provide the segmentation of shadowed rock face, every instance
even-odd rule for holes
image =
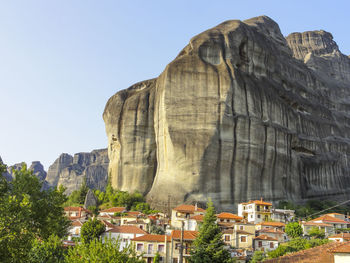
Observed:
[[[73,191],[79,189],[85,179],[87,186],[91,189],[95,189],[104,190],[108,181],[108,172],[107,174],[109,159],[108,161],[107,149],[102,149],[100,150],[95,150],[90,153],[78,153],[74,155],[74,157],[68,154],[61,154],[59,158],[49,167],[46,180],[52,188],[53,187],[63,185],[66,189],[65,193],[69,194]]]
[[[350,186],[349,169],[349,109],[349,58],[341,54],[330,33],[319,31],[292,34],[284,39],[276,22],[264,16],[244,21],[233,20],[225,22],[192,38],[190,42],[166,68],[158,78],[141,82],[117,93],[109,99],[103,115],[108,139],[109,173],[113,187],[123,190],[132,191],[138,190],[147,195],[148,200],[156,207],[166,206],[170,194],[171,205],[186,202],[206,202],[209,197],[213,200],[218,209],[231,209],[235,203],[262,197],[267,200],[291,199],[295,201],[318,197],[335,197],[344,195]]]

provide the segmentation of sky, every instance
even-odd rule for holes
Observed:
[[[126,88],[139,81],[157,77],[187,44],[192,37],[226,20],[235,19],[242,20],[261,15],[266,15],[277,21],[285,37],[288,33],[322,29],[331,32],[343,53],[349,55],[350,49],[349,19],[350,1],[299,0],[291,1],[257,1],[183,0],[169,1],[135,0],[131,1],[81,0],[21,0],[0,0],[0,155],[4,162],[9,165],[23,161],[30,165],[32,161],[41,161],[46,169],[63,153],[89,152],[94,149],[107,148],[107,140],[102,114],[107,100],[118,91]]]

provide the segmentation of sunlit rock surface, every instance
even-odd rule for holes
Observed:
[[[123,190],[133,191],[137,190],[147,195],[147,199],[156,207],[164,207],[181,203],[204,202],[211,197],[218,209],[231,209],[235,203],[263,197],[267,200],[291,199],[297,201],[318,197],[333,198],[344,196],[350,187],[349,166],[350,143],[349,58],[340,52],[330,33],[319,31],[292,34],[285,39],[276,23],[265,15],[244,21],[233,20],[225,22],[192,38],[190,42],[166,68],[158,78],[141,82],[117,93],[109,99],[103,115],[108,139],[109,173],[113,187]]]

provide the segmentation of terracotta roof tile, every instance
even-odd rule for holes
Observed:
[[[75,207],[67,206],[69,207],[64,207],[64,211],[76,211],[74,212],[84,211],[91,214],[92,212],[89,210],[82,207]]]
[[[79,220],[74,220],[71,225],[74,226],[81,226],[84,224]]]
[[[310,226],[314,226],[329,227],[333,227],[332,225],[324,223],[318,223],[310,221],[308,222],[302,223],[303,225]]]
[[[349,222],[347,222],[338,218],[328,215],[324,215],[324,216],[319,217],[315,219],[311,220],[311,222],[318,221],[322,221],[324,223],[334,223],[345,224],[349,224]]]
[[[116,226],[113,228],[105,232],[121,233],[125,233],[140,234],[148,234],[148,233],[141,229],[135,226],[131,225],[125,225],[121,226]]]
[[[200,232],[196,231],[184,231],[184,234],[183,239],[186,240],[194,240],[198,234]],[[180,239],[181,237],[181,230],[173,230],[171,234],[171,238],[174,239]]]
[[[350,242],[345,242],[347,243],[344,243],[341,245],[335,248],[330,251],[332,253],[346,253],[350,254]]]
[[[282,227],[283,227],[287,224],[285,224],[281,222],[262,222],[257,225],[267,226]]]
[[[173,210],[181,212],[186,212],[190,213],[199,212],[205,212],[205,210],[199,207],[197,207],[193,205],[188,205],[182,204],[184,205],[180,205],[173,209]]]
[[[328,237],[329,238],[339,238],[350,239],[350,233],[338,233],[340,234],[336,234]]]
[[[272,228],[264,228],[260,230],[259,229],[259,233],[273,233],[280,234],[284,234],[284,232],[278,229]]]
[[[132,241],[139,241],[156,242],[164,242],[165,240],[165,235],[148,234],[132,239]],[[171,241],[171,237],[170,236],[166,236],[167,240],[167,242],[169,242]]]
[[[244,205],[255,203],[253,204],[262,205],[272,206],[272,203],[266,202],[261,199],[262,200],[252,200],[248,202],[244,203],[240,203],[242,204],[246,204]]]
[[[260,235],[256,237],[253,239],[258,240],[264,240],[277,241],[277,239],[270,237],[266,235]]]
[[[204,215],[196,215],[189,218],[192,219],[193,219],[197,221],[203,221],[204,219]]]
[[[218,213],[217,218],[224,219],[228,219],[243,220],[243,217],[238,216],[238,215],[226,212],[223,212],[219,214]]]

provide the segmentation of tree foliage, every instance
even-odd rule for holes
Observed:
[[[308,231],[308,235],[312,237],[312,238],[316,238],[321,239],[325,238],[325,231],[323,228],[322,230],[317,227],[313,227]]]
[[[63,204],[66,200],[63,188],[58,189],[51,189],[47,191],[41,191],[42,184],[36,176],[24,165],[21,170],[14,170],[14,180],[11,182],[7,182],[2,175],[0,178],[0,262],[24,262],[28,261],[28,254],[32,247],[34,239],[40,239],[46,241],[52,234],[62,238],[66,234],[69,222],[64,215]],[[0,175],[5,171],[6,166],[0,164]]]
[[[95,218],[93,219],[90,218],[90,219],[83,224],[81,228],[81,239],[83,243],[89,243],[95,239],[98,239],[105,230],[105,225],[100,221]]]
[[[67,201],[65,204],[65,206],[77,206],[82,205],[84,204],[86,195],[89,189],[87,186],[85,180],[78,190],[74,190],[69,196]]]
[[[206,213],[204,217],[203,224],[201,225],[199,233],[194,242],[191,251],[191,255],[188,262],[195,263],[219,263],[234,262],[234,260],[232,259],[228,250],[224,248],[225,244],[222,238],[222,233],[219,227],[216,223],[215,209],[212,202],[210,200],[207,205],[207,209]]]
[[[302,228],[298,222],[291,222],[293,223],[288,223],[285,228],[285,231],[288,236],[292,238],[300,237],[303,233],[303,232]]]
[[[65,251],[61,240],[58,236],[53,235],[49,237],[47,241],[39,241],[38,239],[34,239],[31,251],[29,253],[28,262],[31,263],[59,263],[64,262]]]
[[[266,257],[263,251],[255,251],[252,258],[249,262],[250,263],[257,263],[263,261]]]
[[[111,262],[118,263],[144,263],[141,257],[136,255],[135,251],[129,246],[120,251],[120,243],[107,239],[103,243],[102,240],[95,239],[88,243],[84,243],[78,244],[73,248],[69,249],[68,253],[66,257],[66,262],[73,263],[97,262],[102,263],[107,263]]]
[[[274,258],[279,257],[291,252],[296,252],[302,250],[308,249],[313,247],[325,244],[329,242],[331,242],[327,239],[314,239],[310,240],[304,239],[300,237],[297,237],[286,243],[282,244],[280,244],[278,248],[276,250],[270,251],[268,253],[268,258]]]

